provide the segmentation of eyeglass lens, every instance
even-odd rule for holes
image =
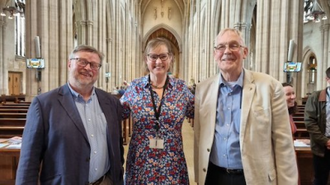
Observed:
[[[156,61],[159,57],[160,60],[164,61],[168,59],[168,54],[158,54],[160,55],[154,54],[148,54],[149,60],[154,61]]]
[[[232,51],[236,51],[240,49],[241,45],[240,45],[236,43],[230,43],[232,44],[220,44],[214,48],[220,51],[225,51],[227,47],[227,45],[228,45],[228,48]]]
[[[98,63],[94,62],[90,62],[85,59],[81,58],[73,58],[79,63],[77,64],[83,67],[87,66],[89,63],[90,67],[90,68],[95,69],[99,69],[102,65]]]

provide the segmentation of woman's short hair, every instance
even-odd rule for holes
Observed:
[[[171,43],[166,39],[161,37],[157,37],[157,38],[152,39],[148,42],[144,51],[144,56],[147,57],[147,56],[152,49],[157,47],[161,45],[165,45],[168,50],[168,53],[171,57],[173,54],[173,52]]]

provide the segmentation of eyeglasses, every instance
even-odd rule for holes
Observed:
[[[95,62],[90,62],[85,59],[81,58],[72,58],[69,60],[75,60],[77,61],[79,66],[84,67],[88,65],[89,64],[91,69],[96,70],[97,70],[103,65]]]
[[[147,54],[148,59],[153,62],[155,62],[158,58],[162,61],[166,61],[168,59],[169,55],[170,54],[167,53],[163,54],[158,54],[160,55],[154,54]]]
[[[226,50],[227,46],[228,45],[229,50],[234,51],[238,51],[241,47],[245,47],[244,46],[234,43],[230,44],[220,44],[219,45],[214,47],[214,49],[220,51],[220,52],[224,52]]]

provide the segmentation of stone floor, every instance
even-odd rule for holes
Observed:
[[[193,156],[193,146],[194,134],[193,129],[190,124],[187,120],[185,120],[183,126],[183,135],[184,151],[187,163],[189,176],[190,184],[191,185],[196,185],[196,183],[194,181],[194,175]],[[124,155],[126,160],[126,157],[128,149],[128,145],[125,145],[124,147],[125,151]]]

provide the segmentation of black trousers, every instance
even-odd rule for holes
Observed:
[[[244,172],[236,172],[232,171],[227,172],[227,170],[223,168],[217,166],[210,162],[209,165],[206,177],[205,185],[246,185],[245,179],[244,176]]]
[[[327,185],[330,169],[330,150],[328,150],[326,149],[324,157],[317,156],[313,154],[314,175],[314,185]]]

